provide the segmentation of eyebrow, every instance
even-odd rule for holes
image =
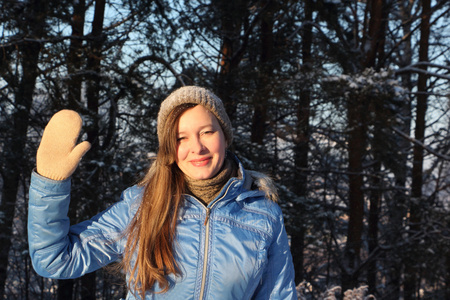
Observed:
[[[208,127],[210,127],[214,130],[218,130],[217,127],[213,126],[215,125],[211,123],[211,124],[201,126],[199,129],[200,131]],[[185,134],[187,132],[183,131],[179,131],[178,133],[177,131],[177,135]]]

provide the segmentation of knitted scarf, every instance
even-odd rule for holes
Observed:
[[[217,197],[223,187],[231,177],[237,177],[238,173],[238,167],[235,161],[231,158],[227,157],[225,160],[221,169],[213,178],[203,180],[199,179],[193,179],[186,177],[186,185],[188,190],[188,194],[195,196],[197,199],[201,200],[204,204],[208,204]]]

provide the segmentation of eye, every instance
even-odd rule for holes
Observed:
[[[202,135],[210,135],[216,132],[212,130],[209,130],[207,131],[202,132]]]
[[[181,142],[187,138],[182,136],[177,138],[177,142]]]

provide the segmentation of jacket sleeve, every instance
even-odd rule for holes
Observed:
[[[279,217],[274,226],[274,237],[268,251],[268,262],[260,283],[256,290],[252,299],[259,300],[265,299],[276,300],[288,300],[298,299],[295,286],[295,275],[292,258],[283,219],[280,208],[276,205]]]
[[[122,200],[90,220],[71,226],[67,215],[69,206],[71,184],[70,179],[59,181],[51,180],[33,172],[31,179],[29,194],[28,223],[28,238],[30,255],[34,269],[40,275],[44,277],[62,279],[75,278],[96,270],[118,259],[123,251],[124,239],[122,234],[128,224],[130,216],[130,201],[125,201],[122,193]]]

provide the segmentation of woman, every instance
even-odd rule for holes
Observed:
[[[59,112],[51,119],[44,132],[37,154],[37,171],[32,174],[30,192],[28,229],[30,253],[35,271],[42,276],[62,279],[79,277],[120,259],[126,272],[129,290],[128,299],[296,299],[293,265],[281,212],[276,202],[276,192],[270,180],[261,174],[245,170],[237,158],[226,150],[233,138],[231,124],[220,99],[209,90],[199,87],[190,86],[178,89],[163,101],[158,115],[157,126],[159,149],[155,160],[141,183],[124,191],[120,201],[90,220],[71,226],[67,215],[70,196],[70,178],[82,156],[89,150],[90,144],[85,142],[75,146],[81,127],[81,119],[77,113],[66,110]]]

